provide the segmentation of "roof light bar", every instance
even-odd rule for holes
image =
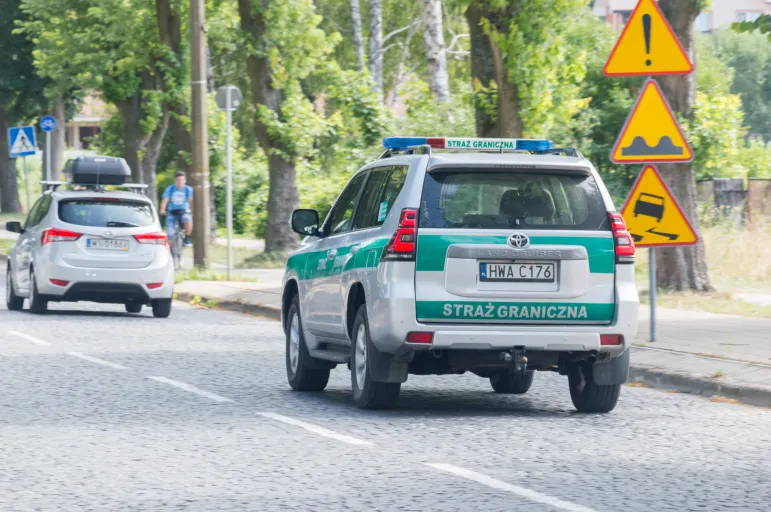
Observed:
[[[384,149],[397,150],[404,150],[410,147],[428,145],[433,148],[440,149],[496,150],[544,151],[552,149],[553,145],[550,140],[540,139],[518,139],[484,138],[444,137],[388,137],[383,140]]]

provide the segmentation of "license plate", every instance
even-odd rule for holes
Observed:
[[[555,282],[556,278],[556,265],[552,262],[526,262],[500,263],[489,262],[485,263],[480,263],[480,268],[479,273],[480,281],[493,282],[541,282],[548,283]]]
[[[126,240],[104,239],[87,239],[87,249],[100,250],[127,251],[129,248],[129,242]]]

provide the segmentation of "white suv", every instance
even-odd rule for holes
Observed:
[[[26,297],[32,313],[45,313],[49,302],[72,302],[83,301],[124,304],[128,313],[139,313],[144,305],[151,305],[154,316],[166,318],[170,315],[175,274],[166,236],[162,230],[156,210],[148,198],[138,193],[122,191],[105,191],[105,184],[131,186],[123,183],[129,171],[124,160],[110,157],[80,157],[67,163],[73,175],[73,184],[47,183],[48,190],[37,200],[23,226],[17,222],[6,223],[6,230],[21,234],[10,252],[7,263],[6,299],[8,310],[21,310]]]
[[[552,149],[549,141],[524,140],[393,137],[385,140],[386,153],[354,174],[322,225],[315,210],[295,210],[291,227],[306,237],[288,262],[283,284],[282,318],[287,338],[286,363],[289,384],[296,390],[321,390],[326,386],[331,368],[346,362],[351,370],[354,401],[363,408],[391,407],[409,374],[461,374],[468,371],[489,380],[495,392],[521,394],[530,388],[535,370],[556,372],[568,377],[571,398],[578,411],[605,412],[613,409],[628,375],[629,347],[636,335],[639,298],[634,279],[634,243],[593,165],[574,149]],[[432,152],[432,148],[459,149],[463,152]]]

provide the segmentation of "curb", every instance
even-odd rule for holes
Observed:
[[[196,297],[203,302],[211,300],[216,301],[216,307],[220,309],[251,314],[275,320],[280,322],[281,316],[281,309],[272,306],[252,304],[247,304],[239,301],[215,299],[211,299],[206,297],[183,292],[175,292],[175,296],[176,300],[191,303]]]
[[[734,399],[749,405],[771,407],[771,389],[750,386],[724,385],[719,380],[678,373],[667,372],[630,365],[629,382],[635,382],[645,384],[652,388],[671,389],[684,393],[707,397],[717,396],[727,398]]]

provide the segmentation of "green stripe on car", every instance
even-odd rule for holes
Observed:
[[[480,301],[464,302],[432,301],[417,301],[416,306],[417,318],[423,320],[520,320],[536,321],[540,320],[555,321],[564,320],[610,322],[613,317],[615,306],[610,303],[569,303],[547,302],[484,302]]]
[[[287,262],[287,269],[295,270],[300,280],[307,280],[323,278],[338,275],[352,270],[378,267],[383,248],[388,242],[389,238],[380,238],[361,243],[358,251],[351,258],[350,253],[352,248],[357,244],[352,244],[335,248],[337,252],[334,259],[328,258],[328,250],[296,254],[291,256]]]
[[[446,254],[450,245],[459,244],[490,244],[507,245],[507,236],[465,235],[441,235],[419,234],[418,241],[416,271],[443,271],[445,266]],[[591,273],[604,273],[613,274],[615,266],[615,251],[611,237],[530,236],[530,245],[565,245],[582,246],[586,248],[589,258],[589,267]]]

